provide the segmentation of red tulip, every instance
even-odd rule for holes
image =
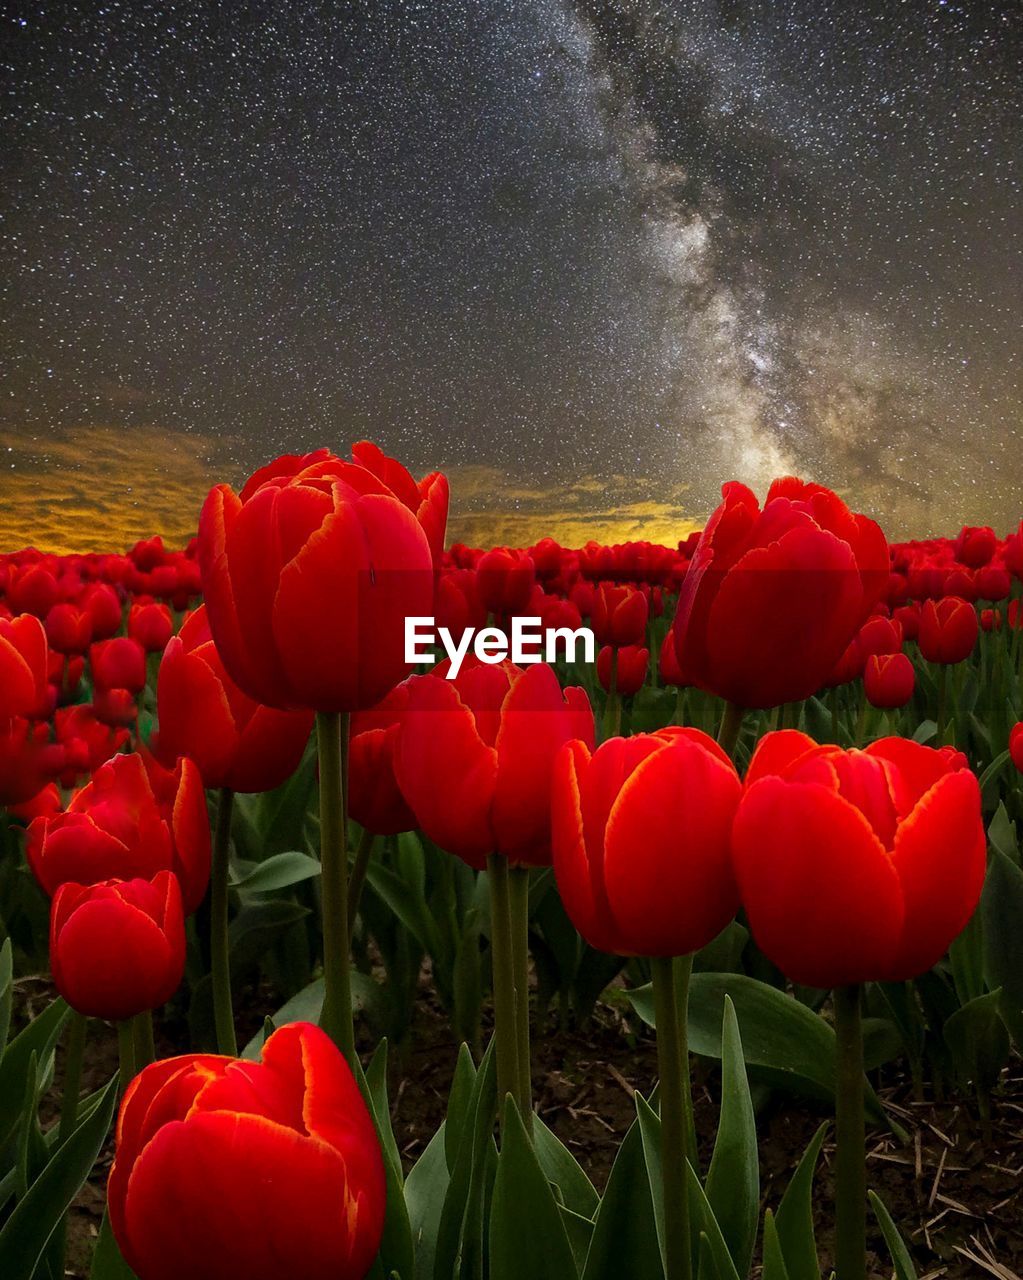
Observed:
[[[129,610],[128,623],[128,635],[140,645],[147,653],[162,652],[173,634],[173,620],[170,610],[166,604],[157,602],[142,604],[133,604]]]
[[[302,458],[285,456],[253,475],[238,497],[228,486],[217,486],[208,496],[200,518],[198,555],[211,631],[224,666],[237,685],[258,702],[285,710],[351,711],[373,706],[409,672],[404,656],[405,617],[431,615],[434,595],[433,561],[428,535],[407,506],[370,470],[320,451]]]
[[[729,833],[742,788],[732,762],[710,737],[693,728],[668,728],[654,734],[608,739],[592,755],[587,745],[573,741],[558,756],[553,785],[554,867],[562,900],[573,923],[592,945],[608,952],[653,956],[685,955],[700,949],[723,929],[739,907],[729,854]]]
[[[98,641],[112,637],[120,630],[122,623],[122,606],[116,591],[107,583],[95,583],[83,595],[82,604],[91,618],[93,639]]]
[[[920,617],[920,606],[914,602],[896,609],[893,614],[893,620],[900,624],[905,641],[913,641],[918,638]]]
[[[997,548],[998,540],[993,530],[989,527],[972,527],[964,526],[955,542],[955,551],[957,559],[963,564],[975,569],[982,567],[990,561]]]
[[[52,895],[67,880],[87,885],[117,877],[150,879],[160,870],[173,870],[179,879],[186,914],[195,910],[205,893],[210,871],[210,835],[205,795],[198,769],[189,759],[182,759],[172,773],[136,754],[115,756],[96,771],[90,782],[73,796],[65,813],[35,820],[29,828],[26,853],[30,867],[45,891]]]
[[[45,565],[36,563],[28,565],[16,571],[8,582],[6,594],[12,612],[16,614],[31,614],[40,619],[44,618],[56,602],[58,597],[58,588],[54,576]]]
[[[83,654],[88,650],[92,636],[92,620],[88,612],[72,603],[58,602],[51,608],[46,616],[45,625],[46,634],[51,648],[62,654]]]
[[[685,683],[678,660],[673,635],[670,629],[666,634],[662,643],[659,656],[659,671],[662,684],[666,686],[685,687]]]
[[[15,716],[35,717],[46,714],[48,697],[48,653],[46,635],[38,618],[29,614],[24,614],[11,620],[0,618],[0,718]]]
[[[976,594],[978,599],[996,602],[1006,599],[1009,595],[1011,590],[1011,578],[1007,569],[1000,565],[990,564],[977,570],[975,577]]]
[[[950,748],[935,750],[901,738],[882,739],[862,751],[819,745],[799,731],[780,731],[762,738],[748,770],[733,829],[733,859],[743,904],[757,945],[792,981],[823,988],[873,981],[902,981],[931,969],[968,921],[979,899],[987,861],[978,783],[961,754]]]
[[[938,601],[930,600],[925,602],[921,614],[918,642],[922,656],[930,662],[948,665],[962,661],[972,653],[977,639],[979,627],[977,613],[972,604],[956,596],[948,596]]]
[[[362,1280],[372,1266],[382,1235],[386,1194],[383,1162],[372,1119],[343,1056],[323,1031],[305,1022],[277,1029],[264,1044],[260,1063],[195,1053],[159,1061],[145,1068],[130,1085],[120,1106],[115,1157],[108,1182],[109,1221],[123,1256],[140,1280],[216,1280],[242,1275],[248,1280]]]
[[[597,643],[619,647],[642,645],[645,638],[649,614],[649,604],[646,596],[641,592],[628,587],[616,586],[605,583],[600,586],[594,600],[592,616],[592,626]]]
[[[1010,757],[1015,767],[1019,772],[1023,773],[1023,722],[1017,722],[1010,731],[1009,744]]]
[[[496,548],[481,556],[477,566],[477,586],[479,597],[485,609],[497,617],[504,617],[522,613],[531,595],[535,580],[535,572],[532,560],[525,553],[504,548]]]
[[[843,502],[828,489],[787,477],[772,484],[762,512],[752,491],[734,481],[723,486],[724,501],[712,515],[700,539],[682,587],[674,627],[677,655],[686,680],[744,707],[761,708],[803,699],[817,690],[828,677],[887,582],[889,565],[887,544],[877,524],[863,516],[851,514]]]
[[[227,673],[212,640],[204,605],[186,617],[179,634],[171,638],[162,656],[157,685],[159,728],[156,753],[165,764],[172,765],[179,756],[187,756],[197,764],[206,788],[228,787],[239,792],[269,791],[284,782],[297,769],[312,730],[313,712],[283,711],[261,705],[240,690]]]
[[[895,653],[871,654],[867,659],[863,677],[866,698],[871,705],[880,708],[896,708],[904,706],[912,697],[915,685],[915,672],[911,661],[903,652]]]
[[[89,661],[95,688],[99,690],[123,689],[132,694],[139,694],[146,686],[146,654],[141,645],[129,636],[119,636],[92,644],[89,654]]]
[[[69,881],[60,885],[51,901],[50,954],[53,979],[59,993],[78,1013],[117,1021],[163,1005],[174,994],[183,976],[185,957],[185,931],[179,882],[172,872],[160,871],[151,879],[110,880],[87,886]]]
[[[135,696],[131,691],[121,688],[95,688],[92,707],[97,719],[111,728],[129,728],[135,724],[138,712]]]
[[[58,760],[48,744],[49,734],[47,724],[33,723],[22,717],[0,717],[0,805],[12,807],[26,803],[35,797],[57,771]]]
[[[352,715],[348,768],[348,807],[350,816],[365,829],[376,835],[389,835],[414,829],[417,825],[416,818],[401,792],[395,773],[395,756],[402,718],[409,701],[410,681],[406,681],[394,688],[377,707]]]
[[[543,663],[521,669],[508,662],[488,666],[468,657],[454,681],[443,678],[444,664],[433,674],[412,679],[395,755],[395,767],[399,785],[425,836],[479,870],[490,853],[504,853],[512,862],[542,865],[550,862],[550,777],[557,752],[565,742],[578,737],[592,745],[594,734],[592,711],[582,688],[561,689],[552,669]]]
[[[127,743],[130,734],[123,728],[112,728],[98,718],[91,704],[77,704],[57,709],[53,718],[57,742],[63,751],[59,759],[59,779],[62,786],[72,788],[81,776],[93,772]]]
[[[617,650],[617,666],[615,672],[615,692],[622,696],[632,696],[642,688],[647,676],[649,660],[649,651],[645,647],[629,646]],[[611,684],[613,651],[611,646],[604,646],[597,655],[597,671],[598,679],[605,692],[610,692]]]

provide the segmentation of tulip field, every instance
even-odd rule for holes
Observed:
[[[282,456],[234,489],[213,487],[183,550],[149,538],[127,551],[70,555],[12,549],[0,566],[0,1280],[363,1280],[838,1280],[1015,1277],[1023,1270],[1023,533],[977,527],[901,544],[825,487],[781,477],[762,495],[729,481],[703,531],[678,543],[474,549],[447,540],[448,482],[439,472],[420,479],[365,441],[346,455]],[[516,662],[496,655],[520,619],[533,619],[553,646]],[[408,620],[428,619],[444,642],[409,662]],[[595,642],[588,658],[570,638],[588,628]]]

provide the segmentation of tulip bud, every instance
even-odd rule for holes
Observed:
[[[864,669],[864,688],[866,697],[870,704],[878,708],[895,708],[904,706],[912,697],[915,685],[915,673],[911,660],[903,653],[870,654]]]
[[[180,888],[175,874],[164,870],[151,879],[112,880],[87,886],[66,880],[57,890],[51,903],[50,954],[54,982],[61,996],[80,1014],[117,1021],[160,1006],[172,996],[182,980],[185,957],[185,937]]]

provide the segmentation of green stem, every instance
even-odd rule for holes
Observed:
[[[375,837],[374,833],[364,829],[357,848],[348,886],[348,931],[350,940],[353,935],[363,887],[365,882],[372,853]]]
[[[527,1133],[531,1134],[533,1125],[529,999],[528,939],[529,894],[530,874],[527,866],[512,866],[509,871],[509,877],[512,953],[516,994],[516,1015],[519,1086],[518,1094],[521,1113]]]
[[[81,1074],[87,1030],[87,1017],[75,1011],[71,1011],[65,1057],[64,1078],[58,1141],[62,1144],[74,1129],[77,1119],[79,1098],[81,1086]]]
[[[831,722],[831,739],[833,743],[838,743],[839,727],[838,694],[838,687],[832,687],[829,693],[829,699]]]
[[[687,1157],[695,1172],[699,1171],[695,1124],[691,1085],[688,1033],[689,992],[693,966],[693,954],[674,959],[674,972],[679,1023],[679,1049],[682,1066],[683,1116]]]
[[[488,856],[487,865],[491,920],[491,950],[492,958],[498,1093],[498,1115],[503,1116],[506,1097],[510,1092],[517,1100],[520,1096],[516,1002],[508,865],[506,856],[494,853]]]
[[[118,1022],[119,1072],[119,1090],[122,1098],[136,1074],[133,1023],[131,1017]]]
[[[232,1003],[228,923],[228,881],[230,836],[233,805],[233,791],[227,787],[220,788],[212,855],[210,905],[211,972],[216,1042],[219,1053],[237,1057],[238,1051]]]
[[[745,710],[733,703],[727,701],[720,725],[717,741],[729,756],[734,756],[735,748],[745,714]]]
[[[653,983],[658,1053],[663,1211],[665,1228],[666,1280],[691,1280],[692,1272],[688,1192],[686,1184],[686,1134],[685,1097],[688,1090],[688,1055],[684,1051],[684,1039],[679,1011],[675,966],[672,957],[655,957],[650,960]]]
[[[155,1061],[156,1057],[152,1011],[147,1010],[136,1015],[132,1021],[135,1059],[134,1058],[136,1074]]]
[[[352,1015],[348,926],[348,881],[344,762],[347,757],[349,713],[321,712],[317,714],[321,837],[321,897],[324,981],[324,996],[320,1023],[342,1051],[350,1065],[354,1065],[354,1033]]]
[[[604,726],[604,735],[605,739],[615,736],[620,729],[621,715],[620,699],[617,690],[618,648],[613,646],[611,652],[611,666],[609,686],[605,707]]]
[[[835,1211],[835,1255],[837,1280],[866,1280],[866,1196],[863,1050],[861,1012],[861,990],[858,984],[836,989],[833,996],[837,1047],[836,1104]]]
[[[947,702],[947,688],[948,666],[943,663],[939,665],[938,676],[937,736],[937,745],[940,747],[945,745],[946,731]]]

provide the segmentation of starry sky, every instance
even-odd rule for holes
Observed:
[[[831,484],[895,535],[955,532],[963,521],[1014,525],[1023,511],[1023,419],[1019,369],[1023,12],[1016,3],[900,0],[365,0],[349,3],[91,1],[0,6],[0,156],[0,546],[115,547],[153,530],[182,541],[210,482],[240,479],[274,454],[371,437],[419,471],[441,467],[453,478],[453,536],[480,543],[649,537],[671,543],[704,520],[723,481],[736,476],[759,488],[788,471]]]

